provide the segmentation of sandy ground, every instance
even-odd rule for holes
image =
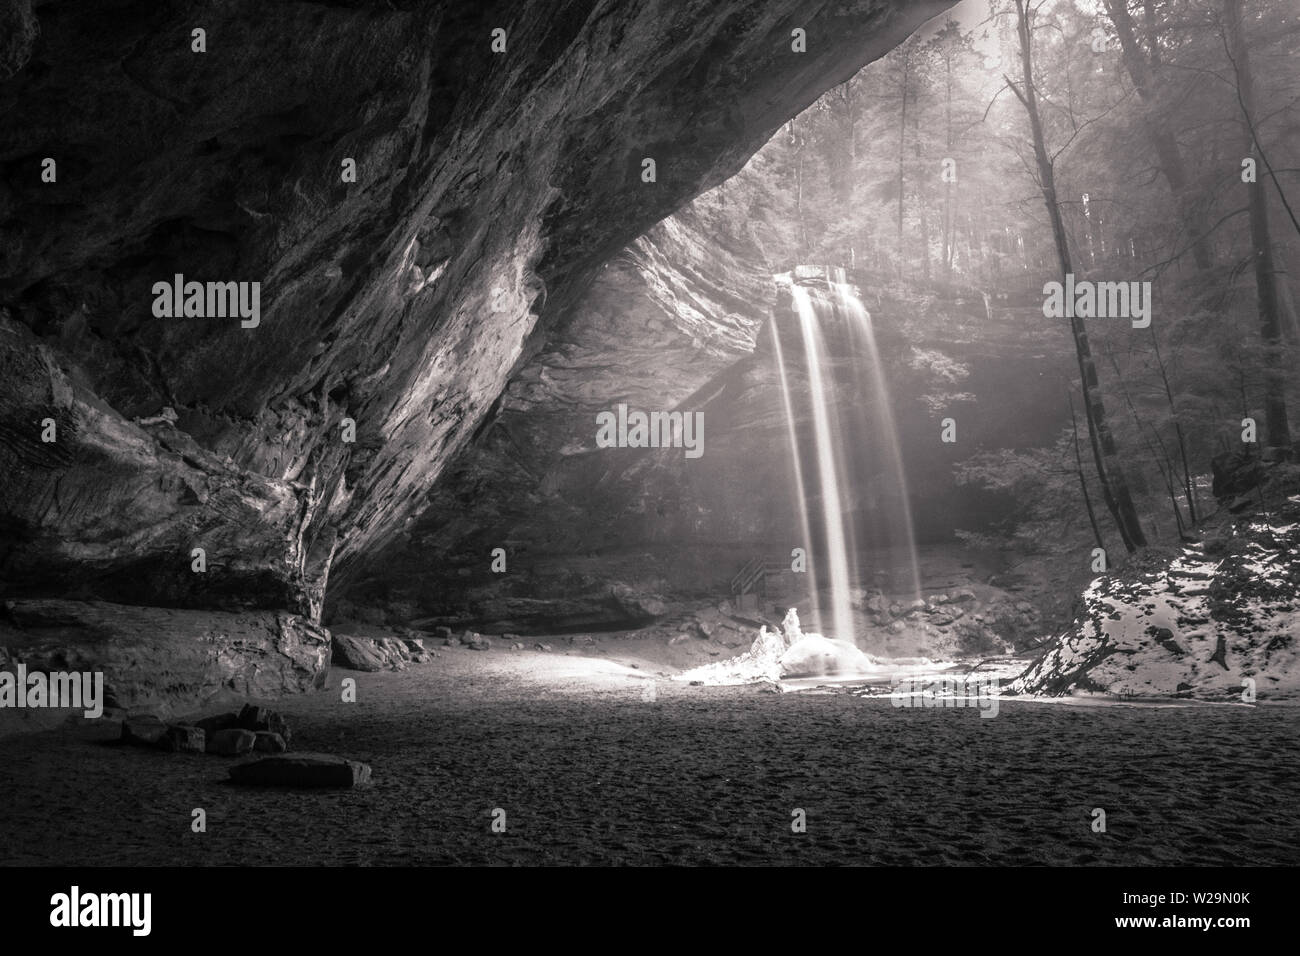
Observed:
[[[692,864],[1163,864],[1294,865],[1300,861],[1300,708],[1073,706],[1007,701],[993,720],[972,709],[904,710],[849,694],[761,693],[752,688],[693,687],[654,676],[660,665],[629,644],[603,646],[600,653],[441,649],[440,659],[399,673],[331,672],[329,692],[274,702],[294,727],[294,750],[326,750],[372,765],[374,783],[354,791],[312,792],[237,788],[225,782],[230,759],[108,745],[115,727],[65,729],[0,739],[0,862],[7,864],[125,865]],[[357,679],[358,702],[343,704],[338,688],[345,676]],[[191,811],[207,812],[207,833],[191,833]],[[1092,832],[1092,810],[1106,809],[1107,833]],[[493,808],[505,809],[506,833],[491,832]],[[807,833],[790,830],[795,808],[806,812]]]

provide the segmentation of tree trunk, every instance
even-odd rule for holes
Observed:
[[[1269,225],[1266,181],[1258,169],[1254,181],[1247,183],[1249,213],[1261,337],[1265,350],[1264,389],[1265,433],[1274,456],[1290,457],[1291,442],[1285,396],[1285,385],[1280,338],[1280,306]],[[1241,20],[1241,0],[1223,0],[1227,39],[1236,74],[1239,102],[1244,115],[1245,145],[1248,155],[1257,156],[1259,152],[1253,130],[1253,118],[1256,114],[1253,76]]]
[[[1104,500],[1114,519],[1126,548],[1130,553],[1147,544],[1118,453],[1116,443],[1107,423],[1104,403],[1088,336],[1082,319],[1072,315],[1070,322],[1080,373],[1091,446]],[[1030,124],[1041,188],[1051,225],[1063,281],[1073,272],[1065,229],[1059,206],[1052,162],[1047,151],[1033,78],[1031,31],[1025,0],[1015,0],[1017,14],[1024,87],[1023,93],[1008,79],[1009,84],[1026,109]]]
[[[1143,55],[1127,5],[1127,0],[1104,0],[1105,7],[1117,31],[1122,49],[1122,59],[1139,98],[1147,109],[1147,127],[1162,172],[1172,191],[1182,222],[1192,238],[1193,257],[1198,269],[1208,269],[1212,264],[1212,255],[1207,234],[1208,230],[1203,213],[1189,194],[1187,173],[1176,139],[1163,117],[1152,107],[1151,98],[1154,94],[1151,64]],[[1147,31],[1152,53],[1152,62],[1159,62],[1154,31],[1154,12],[1148,7]]]

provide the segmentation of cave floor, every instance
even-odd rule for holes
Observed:
[[[442,649],[440,659],[395,673],[331,672],[328,692],[273,702],[291,721],[294,749],[337,753],[372,765],[373,784],[350,792],[241,789],[225,783],[229,759],[104,745],[115,727],[74,727],[0,739],[0,862],[11,865],[816,864],[1173,864],[1296,865],[1300,850],[1286,835],[1300,832],[1300,708],[1089,708],[1006,701],[996,719],[981,719],[976,709],[899,710],[884,701],[841,695],[759,693],[755,688],[690,686],[654,679],[654,666],[567,653]],[[357,680],[357,703],[343,703],[338,688],[346,676]],[[191,833],[192,809],[207,813],[207,833]],[[1093,809],[1106,809],[1106,833],[1092,832]],[[792,833],[793,810],[806,811],[807,833]],[[505,809],[506,832],[492,833],[493,808]]]

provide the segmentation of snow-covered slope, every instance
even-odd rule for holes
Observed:
[[[1053,696],[1090,691],[1125,696],[1183,696],[1214,700],[1260,700],[1300,699],[1300,498],[1289,498],[1270,512],[1241,521],[1226,537],[1187,547],[1168,564],[1131,573],[1120,572],[1095,579],[1084,595],[1084,613],[1041,659],[1011,683],[1010,692]]]

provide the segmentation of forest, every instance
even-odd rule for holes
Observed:
[[[974,455],[959,465],[961,481],[1013,493],[1023,506],[1004,535],[1034,549],[1071,546],[1080,533],[1116,556],[1154,542],[1184,540],[1215,507],[1213,477],[1256,461],[1283,463],[1293,458],[1292,354],[1298,329],[1291,277],[1297,265],[1300,123],[1300,7],[1289,0],[978,0],[965,3],[789,121],[752,164],[772,211],[792,222],[799,261],[833,263],[854,270],[861,284],[906,296],[982,296],[988,308],[1021,310],[1027,324],[1045,320],[1044,295],[1066,283],[1118,283],[1151,290],[1149,324],[1055,318],[1076,348],[1080,375],[1062,387],[1061,405],[1073,422],[1053,448],[1002,449]]]

